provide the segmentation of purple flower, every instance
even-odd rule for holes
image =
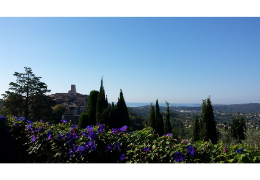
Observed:
[[[73,136],[73,131],[71,131],[67,133],[67,137],[68,139]]]
[[[125,132],[126,131],[128,127],[127,126],[123,126],[120,130],[123,132]]]
[[[146,152],[148,152],[150,149],[150,147],[145,147],[144,150]]]
[[[88,136],[89,139],[93,140],[97,139],[97,134],[93,132],[90,132]]]
[[[63,119],[60,121],[64,124],[68,122],[64,119]]]
[[[73,126],[72,126],[70,130],[75,130],[77,126],[75,125]]]
[[[57,140],[59,140],[63,137],[62,133],[61,133],[57,136]]]
[[[25,117],[22,117],[18,118],[18,121],[25,121],[26,120]]]
[[[126,154],[122,154],[120,158],[120,161],[122,161],[126,158],[125,155]]]
[[[106,147],[107,152],[108,151],[112,151],[113,147],[111,144],[108,144]]]
[[[182,162],[184,158],[183,154],[180,152],[178,152],[174,154],[174,157],[175,161],[180,162]]]
[[[83,133],[82,131],[82,136],[86,136],[87,135],[85,131]]]
[[[102,133],[104,129],[104,127],[99,127],[98,129],[98,133]]]
[[[86,146],[79,146],[76,151],[77,152],[78,152],[82,155],[84,155],[87,149]]]
[[[189,144],[189,142],[188,141],[184,141],[185,144]]]
[[[194,148],[191,144],[189,147],[188,145],[187,154],[188,154],[192,156],[194,156],[194,152],[195,152]]]
[[[114,128],[112,128],[112,133],[115,134],[121,131],[119,130],[121,129]]]
[[[165,137],[171,137],[172,135],[172,133],[167,134],[163,135]]]
[[[28,120],[27,121],[29,124],[34,123],[32,121]]]
[[[31,124],[27,125],[27,128],[28,130],[31,129]]]
[[[18,123],[14,123],[16,124],[13,126],[18,127],[19,126]]]
[[[92,132],[93,130],[93,126],[88,126],[86,127],[87,131],[88,132]]]
[[[50,140],[51,138],[51,133],[52,132],[48,131],[47,136],[47,140]]]
[[[239,153],[241,153],[242,152],[244,148],[242,148],[237,151]]]
[[[105,124],[97,124],[98,127],[105,127]]]
[[[43,122],[42,118],[41,120],[40,118],[40,122]]]
[[[69,152],[71,158],[72,157],[73,157],[74,152],[75,151],[71,148]]]
[[[72,140],[76,140],[79,139],[79,135],[77,134],[76,134],[72,136]]]
[[[36,139],[36,138],[34,134],[31,139],[33,143]]]
[[[115,150],[120,150],[120,145],[117,141],[114,146]]]
[[[89,141],[89,142],[85,144],[86,148],[92,150],[90,151],[94,151],[96,147],[95,143],[93,141]]]

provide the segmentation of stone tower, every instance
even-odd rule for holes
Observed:
[[[71,90],[68,92],[73,95],[77,95],[76,90],[76,85],[72,84],[71,86]]]

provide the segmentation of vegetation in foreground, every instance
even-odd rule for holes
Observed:
[[[250,147],[243,144],[226,147],[221,143],[215,145],[210,142],[196,141],[172,138],[172,134],[168,134],[161,136],[155,134],[151,127],[139,131],[127,132],[127,125],[120,128],[115,128],[109,129],[102,124],[95,126],[88,126],[84,129],[71,124],[64,119],[60,124],[52,125],[41,120],[36,122],[29,121],[22,117],[5,117],[1,116],[0,119],[2,137],[9,137],[11,141],[14,145],[10,146],[14,149],[8,149],[9,146],[4,145],[1,153],[6,153],[1,162],[8,162],[8,156],[16,154],[17,158],[12,160],[15,162],[42,163],[260,163],[260,151],[256,148]]]

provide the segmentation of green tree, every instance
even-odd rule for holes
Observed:
[[[113,101],[110,109],[111,113],[110,111],[109,123],[108,124],[109,128],[116,128],[117,126],[117,106],[113,104],[115,103]]]
[[[97,101],[99,92],[95,90],[92,90],[89,95],[88,99],[87,112],[90,122],[88,122],[90,126],[91,125],[96,125],[96,117]]]
[[[244,116],[242,116],[240,121],[239,136],[239,140],[242,141],[246,139],[246,136],[245,138],[247,127],[246,129],[246,124]]]
[[[102,117],[103,112],[107,107],[107,102],[105,96],[105,91],[103,85],[103,77],[101,80],[101,84],[100,89],[97,100],[96,109],[96,123],[97,123],[103,124],[104,123]]]
[[[164,124],[162,114],[161,115],[159,106],[158,102],[158,99],[156,100],[155,115],[155,132],[159,134],[161,137],[164,133]]]
[[[58,104],[52,108],[53,110],[53,118],[52,118],[54,122],[52,123],[60,123],[61,119],[62,119],[62,115],[66,112],[67,109],[66,108],[63,104]]]
[[[154,130],[155,128],[155,112],[154,108],[153,103],[151,103],[150,108],[149,116],[148,121],[148,126],[153,128]]]
[[[91,125],[89,123],[90,120],[89,117],[87,113],[82,113],[79,118],[79,123],[80,127],[85,128],[86,128],[87,125]]]
[[[165,121],[165,133],[167,134],[168,133],[172,133],[172,127],[170,121],[170,109],[169,104],[166,100],[167,109],[166,107]]]
[[[239,116],[237,115],[235,119],[234,117],[231,124],[231,128],[230,131],[233,138],[240,142],[242,142],[242,140],[245,140],[246,126],[244,116],[241,117],[241,120],[239,120]]]
[[[129,126],[129,116],[128,109],[125,102],[123,94],[122,89],[120,89],[120,93],[117,104],[117,122],[116,126],[119,127],[121,127],[125,125]]]
[[[206,106],[206,102],[204,99],[202,102],[202,107],[200,119],[199,123],[200,135],[200,140],[204,140],[204,138],[206,135],[206,131],[205,126],[206,128],[205,116]]]
[[[218,139],[217,133],[216,124],[214,116],[213,108],[210,99],[210,97],[209,97],[205,100],[203,100],[202,108],[201,119],[200,125],[201,125],[200,129],[201,133],[201,140],[206,141],[207,141],[211,140],[213,144],[216,144]]]
[[[6,109],[6,111],[11,112],[11,110],[14,106],[16,110],[18,110],[17,105],[12,102],[18,101],[20,106],[21,105],[22,105],[22,109],[20,113],[27,119],[30,118],[38,120],[39,116],[41,118],[39,115],[35,116],[36,114],[33,114],[30,116],[33,106],[33,110],[38,109],[37,114],[43,114],[45,114],[40,112],[45,111],[46,111],[46,109],[41,109],[44,104],[45,108],[51,109],[51,106],[55,103],[50,103],[51,99],[46,96],[46,93],[51,91],[46,87],[48,86],[44,83],[40,81],[41,77],[36,77],[33,73],[31,68],[27,67],[25,67],[25,73],[21,73],[15,72],[14,75],[17,79],[16,82],[12,82],[8,85],[10,85],[9,91],[6,91],[6,94],[3,94],[4,100],[4,105]],[[12,98],[17,98],[18,99],[14,99]]]
[[[193,140],[196,141],[200,140],[199,131],[200,131],[199,126],[199,122],[197,113],[196,112],[195,116],[193,130]]]

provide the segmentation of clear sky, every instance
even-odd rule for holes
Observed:
[[[167,18],[109,18],[2,18],[0,20],[0,75],[1,79],[0,94],[4,93],[9,87],[9,83],[16,80],[13,72],[24,72],[24,67],[31,67],[36,76],[42,77],[42,81],[47,84],[52,93],[69,92],[71,84],[76,84],[77,93],[88,94],[92,90],[99,90],[101,77],[103,76],[105,89],[109,102],[116,102],[121,88],[127,102],[155,102],[157,98],[160,103],[167,101],[171,103],[199,103],[210,95],[213,104],[221,103],[225,104],[240,103],[260,103],[260,18],[179,18],[175,17]]]

